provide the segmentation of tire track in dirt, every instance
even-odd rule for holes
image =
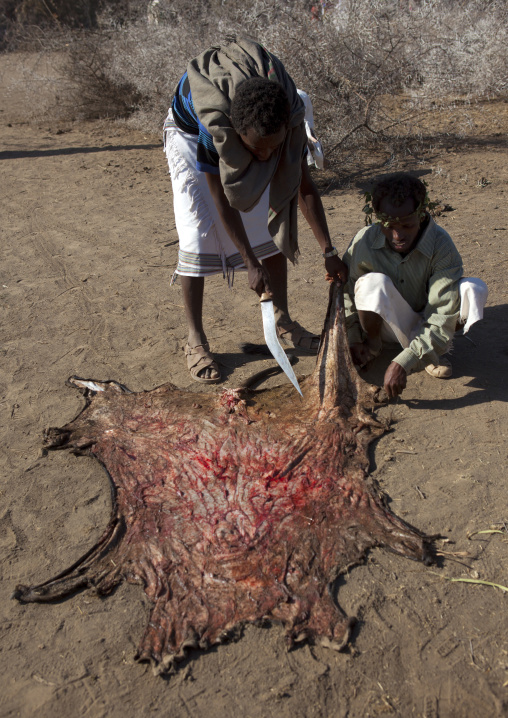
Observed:
[[[337,655],[319,647],[301,647],[287,656],[279,627],[247,629],[244,638],[196,660],[192,655],[180,674],[164,684],[132,659],[146,607],[135,586],[122,588],[106,602],[82,597],[56,606],[20,607],[7,599],[15,584],[68,565],[107,523],[109,494],[105,475],[87,460],[56,454],[49,459],[37,459],[43,426],[60,424],[77,413],[82,400],[62,385],[71,373],[116,379],[135,389],[150,388],[170,379],[180,386],[191,384],[180,348],[185,326],[178,287],[169,290],[169,277],[176,255],[169,180],[162,150],[143,151],[143,137],[111,124],[70,125],[62,135],[40,123],[37,127],[0,125],[0,138],[6,148],[41,153],[24,159],[4,158],[5,221],[2,228],[4,255],[0,270],[4,340],[0,403],[2,499],[7,509],[0,514],[0,544],[3,548],[0,647],[5,664],[2,679],[3,707],[7,714],[115,715],[120,705],[126,718],[149,712],[181,718],[190,715],[278,718],[401,716],[492,718],[506,713],[506,637],[508,631],[505,594],[489,587],[447,582],[441,576],[469,577],[474,574],[449,555],[436,570],[439,576],[374,551],[367,564],[344,576],[339,595],[344,610],[360,619],[350,651]],[[480,578],[506,584],[506,536],[494,535],[487,541],[468,541],[467,533],[505,518],[506,410],[506,349],[505,234],[506,161],[500,152],[483,147],[474,152],[465,149],[405,167],[426,174],[430,193],[456,209],[439,219],[458,245],[468,273],[483,276],[491,290],[487,318],[455,346],[453,378],[441,384],[424,374],[411,376],[402,398],[387,410],[399,424],[375,448],[376,475],[398,513],[423,530],[447,535],[446,551],[478,553],[471,565]],[[247,369],[235,355],[238,339],[260,330],[257,306],[240,274],[227,297],[222,281],[207,281],[205,312],[216,351],[233,368],[226,381],[232,385]],[[319,331],[322,320],[322,262],[313,239],[302,222],[300,266],[290,270],[290,300],[297,319]],[[341,252],[361,225],[361,193],[355,187],[325,196],[331,232]],[[379,384],[389,355],[385,353],[367,378]],[[477,185],[483,175],[491,184]]]

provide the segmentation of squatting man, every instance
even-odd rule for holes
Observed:
[[[432,377],[445,378],[452,376],[451,364],[443,355],[450,350],[455,331],[462,326],[465,333],[475,321],[482,318],[488,289],[481,279],[463,278],[462,259],[449,234],[435,222],[428,212],[429,201],[424,183],[408,173],[395,173],[384,177],[374,184],[370,198],[372,203],[364,209],[373,216],[374,222],[357,233],[343,257],[349,271],[344,296],[349,343],[354,363],[362,367],[380,354],[383,342],[398,342],[402,349],[388,366],[384,376],[384,387],[389,397],[396,397],[405,389],[408,374],[425,369]]]

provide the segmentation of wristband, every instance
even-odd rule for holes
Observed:
[[[328,258],[339,255],[338,254],[338,250],[334,247],[332,247],[332,250],[328,252],[326,252],[322,254],[323,258]]]

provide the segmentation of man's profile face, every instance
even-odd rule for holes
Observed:
[[[381,230],[392,250],[405,255],[411,251],[417,241],[421,224],[421,220],[416,213],[416,204],[414,200],[409,197],[402,205],[394,206],[389,198],[384,198],[381,202],[379,208],[380,212],[393,218],[393,221],[388,220],[388,227],[383,222],[381,225]]]

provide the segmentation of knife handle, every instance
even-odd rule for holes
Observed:
[[[260,302],[271,301],[272,299],[272,297],[266,292],[264,292],[260,297]]]

